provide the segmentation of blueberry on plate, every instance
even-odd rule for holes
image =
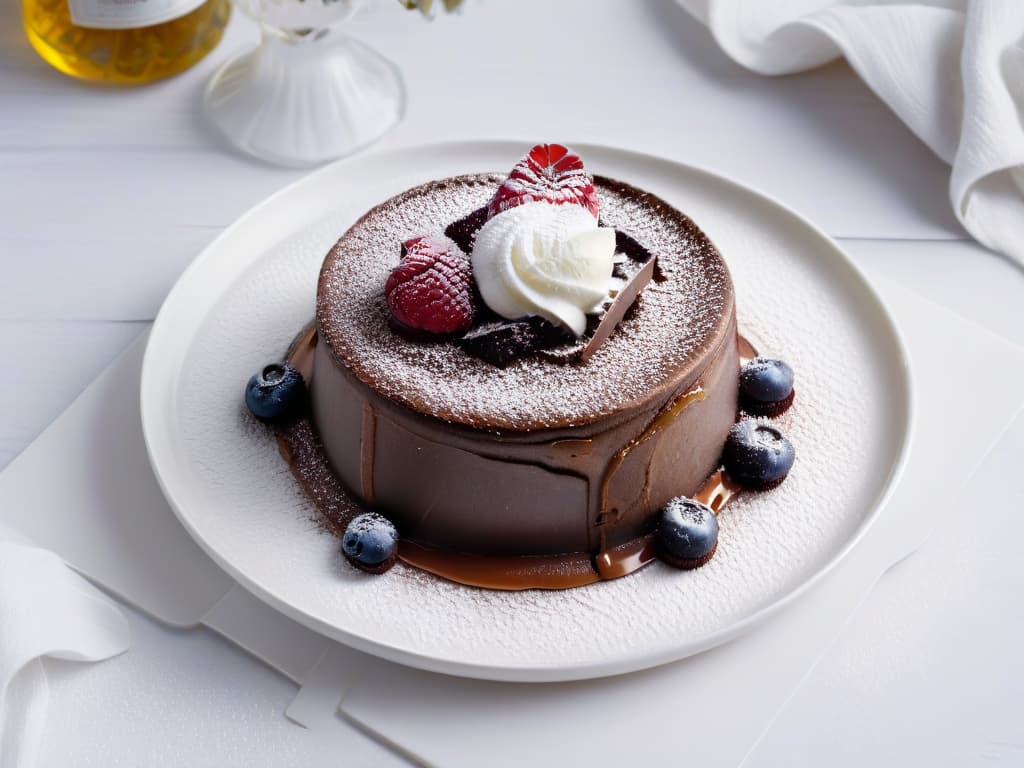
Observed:
[[[719,527],[715,513],[706,505],[686,497],[678,497],[669,501],[662,509],[656,534],[656,539],[659,557],[668,564],[681,569],[692,569],[702,566],[712,558],[717,548]]]
[[[758,357],[751,360],[742,368],[739,379],[740,393],[740,404],[743,410],[753,415],[774,417],[786,411],[794,400],[794,373],[792,368],[782,360]]]
[[[306,402],[306,387],[301,374],[293,367],[286,363],[272,363],[267,365],[249,379],[245,391],[245,402],[250,411],[259,419],[266,422],[277,423],[284,421],[298,413]]]
[[[784,480],[793,465],[795,454],[794,446],[773,426],[750,419],[736,423],[729,432],[723,451],[722,461],[726,473],[734,480],[748,489],[765,490],[775,487]]]
[[[351,520],[346,529],[342,538],[342,551],[347,560],[355,567],[365,572],[377,574],[383,573],[391,568],[397,559],[398,534],[394,525],[386,518],[378,513],[368,512],[357,515]]]

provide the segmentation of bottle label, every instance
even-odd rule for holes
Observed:
[[[203,4],[206,0],[68,0],[69,8],[72,22],[77,26],[102,29],[123,29],[145,27],[166,22],[187,14]]]

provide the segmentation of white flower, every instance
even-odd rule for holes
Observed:
[[[407,10],[418,10],[425,16],[433,18],[434,0],[399,0]],[[461,6],[462,0],[441,0],[446,12],[450,12]]]

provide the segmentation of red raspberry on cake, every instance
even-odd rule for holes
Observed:
[[[515,206],[535,201],[546,201],[553,204],[576,204],[588,209],[594,217],[598,218],[598,200],[592,178],[586,172],[581,158],[574,152],[560,144],[541,144],[535,146],[514,167],[506,180],[499,188],[488,204],[488,218],[492,217]]]
[[[439,335],[450,335],[464,331],[472,325],[476,312],[471,265],[467,256],[452,239],[440,234],[412,238],[403,244],[401,261],[390,274],[385,285],[385,298],[393,321],[400,330]]]

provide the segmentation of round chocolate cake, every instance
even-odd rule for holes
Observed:
[[[612,179],[594,177],[601,226],[616,231],[617,269],[623,273],[624,307],[604,307],[609,318],[591,317],[586,336],[498,360],[474,352],[459,334],[428,342],[397,332],[385,299],[384,285],[404,254],[401,244],[422,233],[446,231],[472,245],[473,230],[453,232],[452,224],[471,222],[494,197],[505,176],[481,173],[434,181],[407,191],[373,209],[346,232],[326,257],[318,287],[314,347],[307,373],[312,424],[330,466],[354,500],[392,520],[401,537],[400,559],[466,583],[511,586],[567,586],[625,574],[650,559],[650,535],[660,509],[673,497],[694,495],[719,466],[724,441],[737,418],[740,362],[733,288],[725,262],[710,241],[685,215],[653,195]],[[644,265],[649,265],[646,283],[630,294],[629,280]]]

